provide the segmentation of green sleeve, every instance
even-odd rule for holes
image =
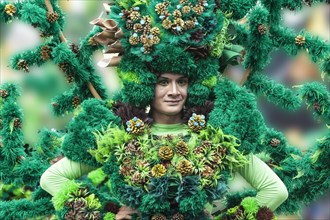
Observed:
[[[86,174],[95,169],[96,168],[82,163],[72,161],[65,157],[62,159],[54,164],[45,171],[41,177],[40,182],[40,186],[46,191],[53,196],[59,191],[63,188],[63,186],[67,181],[76,179]]]
[[[288,193],[286,188],[284,184],[281,180],[273,171],[273,170],[260,159],[254,155],[250,154],[248,157],[249,162],[244,166],[236,170],[252,187],[256,189],[257,193],[256,197],[258,204],[262,206],[266,206],[273,210],[280,206],[288,197]]]

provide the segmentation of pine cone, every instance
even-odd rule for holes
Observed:
[[[59,66],[60,69],[65,73],[69,72],[69,67],[71,66],[67,63],[60,63]]]
[[[40,51],[41,56],[44,61],[45,61],[51,58],[51,54],[52,50],[49,46],[45,45],[47,46],[43,46]]]
[[[135,25],[134,23],[133,30],[138,33],[139,33],[143,32],[143,28],[142,24],[138,23],[136,23]]]
[[[137,171],[133,174],[132,178],[132,182],[136,184],[142,184],[146,181],[145,180],[142,176],[140,172]]]
[[[162,164],[158,164],[154,166],[151,170],[152,176],[156,177],[160,177],[164,175],[165,175],[166,171],[166,169]]]
[[[66,201],[68,202],[64,202],[66,203],[64,204],[67,208],[72,209],[74,204],[74,201],[69,201],[71,202]]]
[[[281,143],[279,142],[281,141],[276,138],[272,138],[271,142],[270,140],[270,144],[272,147],[276,147]]]
[[[152,49],[150,46],[144,45],[142,51],[143,49],[144,54],[150,54]]]
[[[187,20],[186,22],[185,20],[184,28],[185,30],[189,30],[195,27],[195,22],[191,20]]]
[[[53,23],[57,21],[59,19],[59,15],[55,12],[51,12],[53,13],[47,13],[47,19],[49,23]]]
[[[14,121],[14,127],[21,128],[22,128],[22,126],[21,122],[19,118],[15,118]]]
[[[16,7],[12,4],[6,4],[5,9],[4,10],[7,15],[12,16],[16,13]]]
[[[25,60],[21,59],[17,64],[18,69],[20,70],[24,70],[25,72],[29,72],[29,68],[28,64]]]
[[[203,142],[202,140],[201,147],[203,147],[205,149],[211,148],[212,147],[212,143],[210,141],[206,140],[204,140]]]
[[[155,214],[157,215],[153,215],[151,219],[152,220],[167,220],[166,216],[162,214]]]
[[[184,217],[181,213],[178,213],[174,214],[171,218],[171,220],[184,220]]]
[[[0,95],[3,99],[4,98],[8,96],[8,92],[5,90],[1,89],[0,91]]]
[[[206,177],[211,177],[209,176],[213,175],[213,171],[215,171],[209,166],[205,165],[204,167],[204,171],[202,172],[202,176],[208,178]]]
[[[174,18],[181,18],[182,17],[182,13],[177,9],[175,10],[174,10],[173,14],[172,14]]]
[[[41,36],[39,37],[46,38],[51,36],[51,34],[43,32],[39,35]]]
[[[158,3],[155,7],[155,9],[156,13],[160,15],[163,14],[164,14],[164,13],[167,9],[166,5],[163,3]]]
[[[64,217],[65,220],[75,220],[76,218],[75,219],[76,214],[75,210],[71,210],[67,212]]]
[[[140,12],[136,11],[132,11],[129,16],[129,18],[133,21],[138,20],[140,17]]]
[[[72,100],[72,105],[75,109],[76,108],[80,105],[80,100],[79,96],[74,96]]]
[[[79,46],[73,43],[71,43],[70,46],[71,51],[77,55],[80,53],[80,49]]]
[[[191,174],[193,170],[193,166],[191,162],[187,160],[184,159],[184,160],[179,161],[179,162],[176,167],[176,170],[184,176],[189,175]]]
[[[172,22],[173,21],[169,20],[169,18],[167,18],[162,21],[162,26],[166,29],[170,29],[172,26]]]
[[[171,147],[167,146],[163,146],[161,147],[160,147],[158,152],[160,159],[165,160],[171,160],[173,157],[173,149],[172,151]]]
[[[182,13],[186,14],[190,13],[191,9],[191,7],[189,6],[184,6],[182,9]]]
[[[258,27],[258,32],[262,35],[266,34],[267,32],[267,28],[263,25],[265,24],[260,24]]]
[[[185,142],[181,140],[182,141],[179,141],[176,145],[176,153],[179,155],[186,156],[188,153],[188,146],[186,142],[185,144]]]
[[[133,168],[131,164],[124,164],[124,165],[120,167],[119,173],[122,175],[127,176],[131,175],[131,171],[132,173]]]
[[[256,219],[259,220],[270,220],[274,219],[274,214],[269,208],[265,207],[261,207],[258,211],[256,215]]]
[[[204,7],[200,5],[196,5],[198,6],[193,7],[193,11],[198,15],[201,15],[204,11]]]
[[[135,45],[139,44],[140,40],[140,39],[136,33],[134,34],[131,36],[130,35],[129,42],[131,45]]]
[[[305,37],[301,35],[298,35],[295,39],[295,43],[299,46],[303,46],[305,43]]]
[[[128,30],[132,30],[134,26],[134,22],[131,20],[127,20],[126,23],[126,27]]]
[[[204,152],[204,148],[200,146],[196,148],[195,147],[194,152],[196,154],[202,154]]]
[[[152,29],[151,27],[150,33],[155,36],[161,35],[160,34],[160,29],[157,27],[153,27]]]
[[[136,140],[135,139],[131,140],[126,146],[126,150],[124,150],[128,153],[133,153],[133,154],[137,152],[139,147],[140,147],[140,143]]]
[[[144,132],[145,126],[144,122],[140,119],[136,117],[134,117],[134,118],[126,122],[126,127],[127,125],[126,131],[128,132],[136,135],[141,134]]]
[[[195,113],[193,113],[191,117],[189,119],[188,123],[188,127],[194,131],[197,132],[204,128],[205,128],[206,124],[205,117],[204,115],[198,115]]]
[[[90,37],[88,41],[88,43],[92,46],[97,46],[98,44],[98,42],[92,37]]]
[[[73,204],[73,209],[75,210],[79,210],[87,207],[87,201],[85,199],[81,198],[77,199],[76,199]]]
[[[65,74],[65,76],[67,83],[72,83],[74,81],[74,77],[72,73],[67,73],[69,74]]]

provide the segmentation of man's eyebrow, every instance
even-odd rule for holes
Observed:
[[[159,79],[157,80],[162,79],[169,79],[169,78],[162,76],[161,76],[157,78]]]

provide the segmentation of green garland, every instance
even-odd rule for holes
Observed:
[[[20,93],[17,87],[13,84],[5,84],[0,87],[0,130],[0,135],[2,139],[0,155],[0,175],[5,183],[10,183],[14,181],[18,176],[14,176],[12,171],[17,164],[26,156],[24,149],[24,138],[22,130],[22,111],[19,106],[17,102],[17,98],[19,97]]]
[[[278,83],[273,80],[271,80],[264,75],[262,74],[254,74],[244,83],[244,87],[245,86],[255,94],[259,96],[264,96],[268,99],[267,100],[285,109],[293,111],[291,110],[297,110],[301,105],[301,98],[298,97],[294,92],[289,89],[284,87],[283,85]]]

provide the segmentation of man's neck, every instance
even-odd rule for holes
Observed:
[[[154,120],[154,122],[161,124],[174,124],[181,123],[182,121],[181,114],[175,115],[168,115],[153,113],[152,116]]]

